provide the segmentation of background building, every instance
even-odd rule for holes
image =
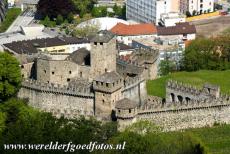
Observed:
[[[175,4],[170,0],[138,0],[140,1],[132,0],[127,0],[126,9],[126,16],[128,20],[133,20],[138,22],[149,23],[154,23],[158,24],[160,17],[161,14],[164,13],[168,13],[172,11],[175,11],[177,7],[173,5],[171,4]]]
[[[214,10],[214,0],[180,0],[180,12],[181,12],[185,14],[186,14],[187,11],[189,11],[191,15],[201,14],[204,13],[213,12]]]

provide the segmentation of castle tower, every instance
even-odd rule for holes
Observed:
[[[111,32],[107,31],[100,31],[99,33],[90,40],[92,49],[91,50],[91,77],[94,78],[106,72],[109,72],[116,71],[116,58],[117,54],[116,45],[116,40],[114,36]]]
[[[136,122],[137,108],[137,104],[134,102],[126,98],[123,99],[118,101],[117,101],[115,106],[116,110],[116,116],[118,123],[120,131],[121,130],[125,128],[135,122]]]
[[[123,98],[122,92],[121,92],[123,84],[123,80],[121,76],[117,73],[114,71],[112,72],[107,72],[102,75],[98,76],[94,81],[93,84],[93,88],[95,92],[95,110],[96,116],[100,119],[107,120],[111,120],[112,112],[113,111],[115,110],[115,102]]]

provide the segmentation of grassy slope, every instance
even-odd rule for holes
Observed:
[[[8,28],[18,16],[21,12],[20,8],[11,8],[13,9],[9,9],[7,12],[5,20],[1,23],[0,24],[0,33],[5,32]]]
[[[201,140],[209,150],[212,154],[229,154],[230,152],[230,125],[226,125],[224,126],[218,126],[210,128],[204,128],[189,130],[189,132],[190,132],[196,136],[201,139]]]
[[[184,72],[174,73],[164,77],[154,80],[148,81],[147,88],[149,94],[158,96],[163,97],[165,96],[165,84],[168,79],[172,79],[186,83],[191,84],[200,88],[201,88],[203,84],[209,82],[207,83],[217,84],[221,86],[221,92],[230,94],[230,70],[226,71],[211,71],[201,70],[203,71],[193,72]],[[225,154],[229,153],[230,154],[230,125],[225,125],[227,126],[218,126],[211,128],[204,128],[188,130],[185,132],[189,132],[191,133],[197,137],[202,141],[212,154]],[[178,133],[180,132],[176,132],[174,133]]]
[[[215,71],[201,70],[203,71],[191,72],[183,72],[173,73],[169,75],[155,80],[151,80],[147,82],[147,90],[149,95],[153,95],[161,97],[165,97],[165,85],[167,80],[170,79],[176,80],[181,82],[191,84],[199,88],[202,88],[202,85],[205,83],[210,83],[220,85],[222,94],[223,93],[230,94],[230,70],[224,71]]]

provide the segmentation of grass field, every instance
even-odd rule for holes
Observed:
[[[217,126],[210,128],[202,128],[189,130],[186,132],[190,132],[193,135],[200,139],[211,154],[230,154],[230,125],[226,125],[222,126]]]
[[[204,83],[209,83],[219,85],[221,89],[221,92],[225,94],[230,94],[230,70],[224,71],[215,71],[201,70],[203,71],[191,72],[183,72],[173,73],[167,76],[165,76],[155,80],[151,80],[147,82],[147,90],[149,95],[159,96],[160,97],[164,98],[165,96],[165,85],[167,80],[171,79],[185,83],[187,83],[195,86],[201,89]]]

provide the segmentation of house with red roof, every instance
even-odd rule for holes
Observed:
[[[155,36],[157,36],[157,29],[155,25],[151,23],[144,23],[138,24],[128,25],[121,23],[119,23],[113,27],[110,31],[116,35],[117,37],[117,41],[121,42],[127,45],[129,45],[131,44],[133,39],[140,38],[147,38]]]

